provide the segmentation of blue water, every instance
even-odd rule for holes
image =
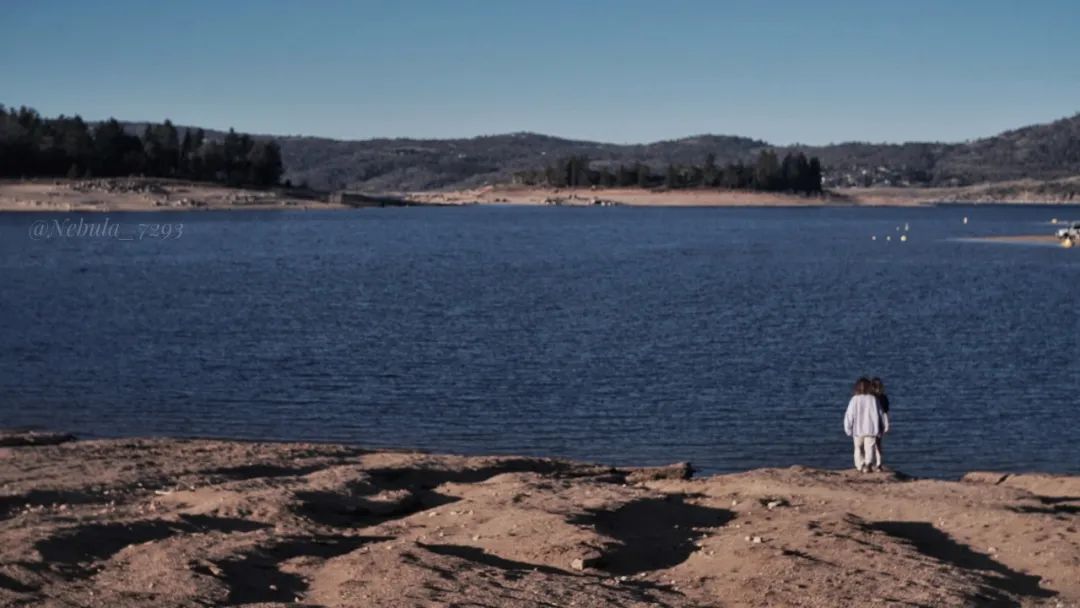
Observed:
[[[731,209],[521,208],[476,206],[464,208],[392,208],[337,212],[279,212],[110,214],[128,230],[141,222],[184,223],[181,239],[129,241],[101,238],[29,239],[29,226],[55,215],[0,215],[0,426],[30,426],[72,431],[82,436],[172,435],[314,440],[471,453],[538,454],[631,465],[688,460],[707,472],[797,464],[849,467],[851,447],[840,426],[851,383],[862,373],[885,378],[893,405],[894,432],[886,442],[886,462],[915,475],[952,476],[974,469],[1080,472],[1080,249],[961,241],[968,236],[1051,232],[1050,217],[1080,218],[1079,207],[951,207],[908,209]],[[903,223],[911,224],[908,243],[896,240]]]

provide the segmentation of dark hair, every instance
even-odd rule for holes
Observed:
[[[853,387],[853,395],[863,395],[870,394],[871,388],[871,381],[865,377],[860,377],[855,383]]]
[[[885,394],[885,387],[883,381],[878,377],[874,377],[871,381],[871,393],[876,396],[881,396]]]

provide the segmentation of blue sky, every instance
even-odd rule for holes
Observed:
[[[189,0],[183,2],[7,0],[0,19],[0,104],[33,106],[46,115],[77,113],[88,119],[160,120],[261,133],[318,135],[346,139],[386,136],[451,137],[524,131],[617,142],[644,142],[704,133],[748,135],[780,144],[847,141],[964,140],[1080,112],[1080,1],[809,1],[723,2],[719,1],[407,0],[380,2]]]

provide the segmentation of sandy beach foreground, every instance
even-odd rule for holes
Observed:
[[[686,467],[623,469],[541,458],[452,456],[402,452],[373,452],[337,445],[163,439],[75,441],[54,445],[28,445],[19,435],[8,435],[0,453],[0,605],[129,607],[221,605],[386,606],[847,606],[868,604],[938,606],[1080,606],[1080,477],[972,473],[960,481],[912,480],[895,473],[862,474],[791,467],[692,479]]]

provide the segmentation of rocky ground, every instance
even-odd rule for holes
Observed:
[[[285,191],[232,188],[209,183],[147,178],[104,178],[80,180],[52,179],[26,180],[0,180],[0,211],[154,211],[220,209],[264,209],[341,208],[341,205],[328,204],[324,195],[296,190]]]
[[[579,607],[598,606],[1080,606],[1080,477],[972,473],[960,481],[914,480],[897,473],[863,474],[792,467],[692,479],[686,466],[633,470],[537,458],[456,456],[366,451],[348,446],[165,439],[79,441],[40,435],[26,442],[17,433],[0,439],[0,606],[218,606],[222,605]]]

